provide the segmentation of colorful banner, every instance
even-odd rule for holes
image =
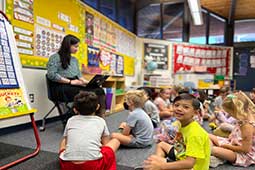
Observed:
[[[230,69],[230,56],[231,48],[227,47],[213,47],[193,45],[183,44],[173,44],[173,50],[174,64],[173,62],[174,73],[193,72],[197,70],[204,70],[206,74],[207,73],[215,74],[220,75],[229,75]],[[202,69],[196,69],[198,68],[204,68]]]

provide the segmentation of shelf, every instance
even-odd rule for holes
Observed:
[[[125,94],[126,93],[122,93],[120,94],[115,94],[116,97],[120,96],[124,96]]]
[[[113,112],[119,112],[124,110],[123,103],[118,103],[120,104],[116,104],[114,110],[113,108]]]
[[[124,110],[123,106],[125,93],[124,88],[125,90],[125,77],[121,76],[111,76],[103,83],[102,87],[105,88],[112,88],[113,97],[112,98],[111,105],[111,109],[106,112],[106,115],[109,115],[113,113],[122,111]],[[88,80],[89,80],[95,76],[91,74],[84,74],[83,76]]]

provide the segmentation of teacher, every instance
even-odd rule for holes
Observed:
[[[74,54],[78,51],[79,45],[80,40],[74,36],[69,34],[64,37],[60,48],[58,52],[50,56],[49,60],[47,64],[47,78],[52,81],[52,86],[53,96],[57,97],[58,101],[69,102],[73,102],[74,96],[81,91],[91,91],[95,92],[98,97],[99,102],[100,106],[96,113],[99,116],[104,116],[106,108],[106,103],[105,94],[103,89],[99,87],[91,88],[86,88],[86,84],[89,82],[85,79],[84,79],[79,68],[79,64],[77,59],[71,55]]]

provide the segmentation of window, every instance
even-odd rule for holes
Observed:
[[[227,22],[223,19],[217,16],[210,13],[210,22],[209,26],[210,24],[209,31],[209,44],[217,44],[224,43],[224,38],[225,26],[225,22]]]
[[[116,20],[116,4],[115,0],[100,0],[100,11],[105,15],[113,20]]]
[[[163,39],[173,41],[182,41],[183,23],[183,19],[184,7],[183,3],[179,3],[177,4],[168,4],[164,5],[163,24]]]
[[[138,11],[137,18],[137,35],[141,37],[148,38],[156,38],[160,39],[160,5],[158,4],[152,4],[150,5],[145,7]]]
[[[98,5],[98,1],[96,0],[84,0],[82,1],[94,8],[97,9]]]
[[[119,5],[118,9],[119,9],[118,15],[119,13],[118,19],[118,23],[124,27],[132,32],[134,32],[134,15],[135,9],[134,9],[135,7],[133,2],[132,4],[132,0],[119,0]]]
[[[241,20],[239,21],[235,21],[234,36],[234,42],[248,42],[255,41],[255,20]]]
[[[190,19],[190,35],[189,42],[191,43],[202,44],[206,44],[206,18],[207,12],[203,11],[202,10],[203,21],[203,25],[194,25],[191,16]]]

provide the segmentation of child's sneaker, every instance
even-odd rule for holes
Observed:
[[[224,164],[225,162],[225,160],[220,159],[214,156],[210,156],[210,167],[214,168],[219,166],[220,165]]]
[[[217,126],[214,122],[210,122],[212,123],[209,123],[209,127],[213,130],[217,128]]]
[[[142,166],[137,166],[139,167],[135,167],[134,170],[144,170]]]

